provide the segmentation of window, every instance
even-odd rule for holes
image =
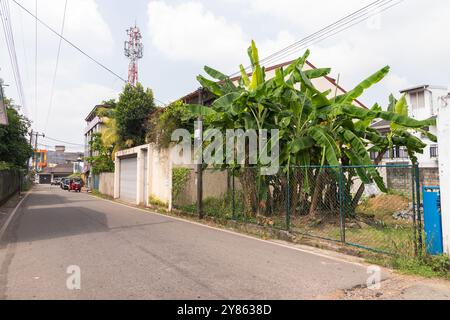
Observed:
[[[438,150],[438,145],[431,145],[430,148],[430,157],[433,158],[438,158],[439,155]]]
[[[411,107],[414,109],[424,108],[425,106],[425,92],[423,91],[417,91],[419,92],[414,92],[410,93],[410,95]]]

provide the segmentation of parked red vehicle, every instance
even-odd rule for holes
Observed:
[[[68,191],[71,192],[69,191],[81,192],[82,185],[81,181],[72,179],[70,182]]]

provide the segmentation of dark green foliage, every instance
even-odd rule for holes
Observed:
[[[193,119],[195,119],[182,101],[176,101],[167,106],[166,108],[156,111],[149,120],[147,126],[147,142],[153,143],[157,144],[159,148],[168,148],[171,143],[171,134],[177,129],[192,129],[193,125]]]
[[[114,163],[111,156],[112,152],[113,152],[112,147],[107,148],[103,145],[101,134],[99,133],[94,134],[90,143],[91,150],[93,154],[93,156],[86,158],[91,167],[91,171],[93,175],[99,174],[103,172],[114,172]]]
[[[9,167],[26,168],[28,159],[31,157],[33,152],[27,137],[30,126],[30,121],[11,106],[13,101],[6,99],[7,114],[9,122],[9,126],[0,125],[0,163],[3,163],[3,167]]]
[[[115,115],[118,133],[122,144],[127,147],[137,146],[145,143],[146,131],[146,124],[150,115],[155,109],[153,94],[151,89],[144,90],[143,86],[141,84],[137,84],[137,86],[126,85],[118,100]]]

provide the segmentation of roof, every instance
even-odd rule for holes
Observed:
[[[374,122],[370,127],[374,129],[382,129],[390,127],[390,121],[384,120],[379,120],[381,121]]]
[[[268,72],[279,68],[281,68],[290,65],[296,61],[297,60],[291,60],[279,64],[268,67],[264,70]],[[325,79],[329,81],[332,85],[340,90],[345,93],[348,92],[338,84],[334,78],[328,76],[324,76]],[[192,99],[198,96],[198,90],[197,90],[179,99],[184,101]],[[306,63],[309,67],[313,69],[317,69],[318,68],[308,61],[306,61]],[[356,103],[363,108],[367,109],[367,107],[362,103],[358,100],[355,100]],[[238,81],[241,77],[242,76],[238,76],[230,78],[231,81]],[[250,72],[246,74],[251,77],[252,73]]]
[[[105,104],[99,104],[101,105],[96,105],[91,111],[86,118],[85,121],[88,122],[95,118],[97,116],[96,113],[99,108],[113,108],[113,106]]]
[[[426,85],[418,85],[416,86],[402,90],[399,92],[402,93],[414,91],[420,90],[431,89],[447,90],[448,88],[444,86],[440,86]]]
[[[41,174],[72,174],[73,172],[73,164],[63,164],[61,165],[57,165],[56,167],[50,168],[45,168]]]

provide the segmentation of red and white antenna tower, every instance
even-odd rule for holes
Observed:
[[[133,86],[137,85],[138,79],[138,60],[143,57],[143,46],[141,42],[142,36],[139,28],[135,25],[136,26],[131,28],[127,30],[127,35],[129,36],[129,40],[125,41],[124,48],[125,56],[129,58],[130,60],[128,76],[128,83]]]

